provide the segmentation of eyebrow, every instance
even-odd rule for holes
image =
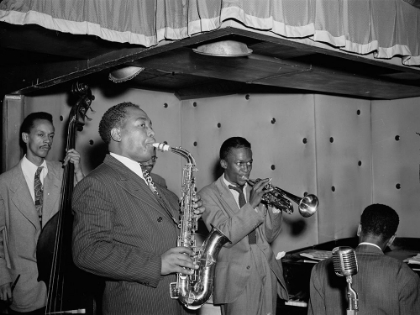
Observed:
[[[139,121],[149,121],[151,125],[151,121],[150,118],[146,117],[138,117],[134,120]]]
[[[36,134],[37,133],[40,132],[50,134],[55,134],[55,131],[49,133],[41,129],[35,129]]]
[[[140,117],[138,118],[137,118],[133,121],[138,122],[145,122],[148,120],[145,118]]]
[[[248,161],[246,160],[236,160],[235,164],[236,163],[246,163],[253,162],[253,159],[249,160]]]

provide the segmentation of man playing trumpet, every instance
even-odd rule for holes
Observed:
[[[226,140],[220,148],[220,164],[225,173],[213,183],[203,188],[199,193],[205,205],[205,210],[202,217],[208,229],[215,225],[231,241],[220,250],[217,260],[213,298],[214,304],[221,305],[222,315],[276,315],[277,293],[281,299],[288,299],[281,262],[276,259],[270,245],[279,234],[282,221],[282,212],[275,208],[263,205],[261,199],[265,192],[265,188],[269,182],[269,178],[255,182],[248,182],[253,163],[251,145],[246,139],[239,137],[233,137]]]

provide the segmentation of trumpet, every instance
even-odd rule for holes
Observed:
[[[292,214],[294,210],[291,201],[295,202],[298,206],[299,211],[300,215],[306,218],[312,216],[317,210],[318,205],[319,201],[316,195],[312,194],[305,194],[304,197],[299,197],[292,194],[275,186],[270,183],[268,183],[264,189],[266,191],[263,196],[261,202],[264,204],[276,207],[276,208],[289,214]],[[256,179],[254,180],[243,177],[252,186],[262,179]]]

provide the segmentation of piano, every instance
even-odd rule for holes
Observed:
[[[278,306],[278,314],[293,315],[300,315],[307,314],[307,306],[309,299],[309,283],[312,268],[318,261],[304,256],[321,253],[325,251],[330,251],[334,248],[340,246],[349,246],[353,248],[357,247],[358,241],[358,237],[355,237],[335,240],[291,251],[286,253],[282,260],[285,281],[288,288],[290,299],[289,301],[279,301]],[[385,254],[403,261],[414,256],[420,252],[420,238],[399,238],[397,237],[391,247],[385,250]],[[420,275],[420,264],[407,264],[419,277]]]

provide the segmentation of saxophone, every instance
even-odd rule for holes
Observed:
[[[194,158],[188,151],[180,147],[172,147],[163,143],[154,143],[153,146],[161,151],[170,151],[183,157],[187,160],[187,164],[183,167],[182,186],[182,197],[180,201],[180,221],[179,225],[180,231],[177,242],[177,247],[182,246],[192,249],[194,254],[192,258],[195,264],[199,266],[192,275],[177,273],[177,281],[170,284],[170,294],[171,298],[179,300],[186,308],[194,310],[199,308],[209,299],[213,292],[214,276],[217,256],[222,246],[230,240],[220,231],[214,226],[200,247],[196,246],[195,232],[198,227],[197,219],[194,215],[193,203],[193,199],[196,190],[194,174],[197,170]]]

